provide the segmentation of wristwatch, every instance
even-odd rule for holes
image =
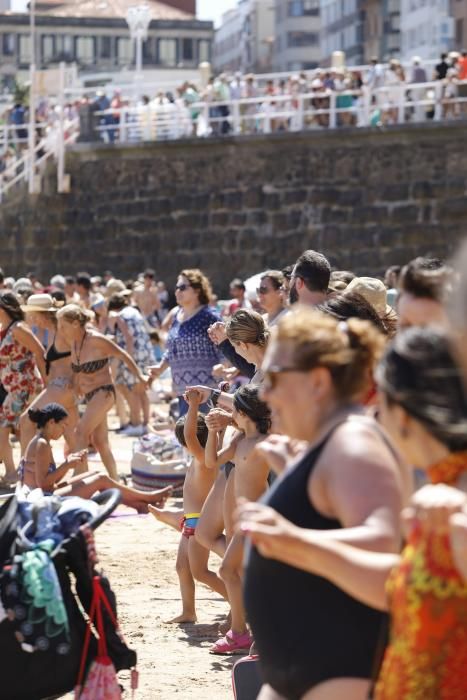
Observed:
[[[211,392],[210,399],[213,406],[216,407],[218,403],[219,398],[221,395],[221,391],[217,389],[213,389]]]

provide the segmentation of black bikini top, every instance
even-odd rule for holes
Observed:
[[[109,358],[101,358],[103,359],[92,361],[86,362],[79,364],[72,363],[71,367],[73,372],[76,373],[91,374],[96,372],[105,367],[109,363]]]
[[[49,347],[45,356],[46,369],[46,373],[48,376],[50,369],[50,365],[55,361],[71,356],[71,351],[60,352],[56,350],[55,343],[55,337],[52,345]]]

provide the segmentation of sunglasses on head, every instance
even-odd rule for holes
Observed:
[[[186,290],[190,287],[190,285],[185,283],[183,283],[175,286],[175,291],[182,291],[182,292]]]

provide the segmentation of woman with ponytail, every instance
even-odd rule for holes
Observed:
[[[82,498],[90,498],[95,494],[106,489],[115,488],[119,490],[122,496],[122,503],[144,513],[148,512],[148,504],[161,505],[170,494],[171,487],[151,492],[143,492],[123,486],[103,473],[89,472],[64,480],[69,471],[81,468],[85,462],[86,449],[69,455],[63,464],[56,466],[51,445],[51,441],[60,439],[64,434],[67,427],[68,413],[64,407],[57,403],[50,403],[41,408],[29,410],[28,417],[36,427],[37,432],[27,447],[18,469],[21,485],[29,490],[40,488],[47,494],[55,494],[59,496],[78,496]]]

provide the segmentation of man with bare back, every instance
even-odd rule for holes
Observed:
[[[159,327],[160,323],[159,315],[160,303],[157,286],[155,284],[155,271],[151,269],[146,269],[143,275],[143,284],[135,288],[134,293],[134,302],[141,312],[147,323],[153,328]]]

